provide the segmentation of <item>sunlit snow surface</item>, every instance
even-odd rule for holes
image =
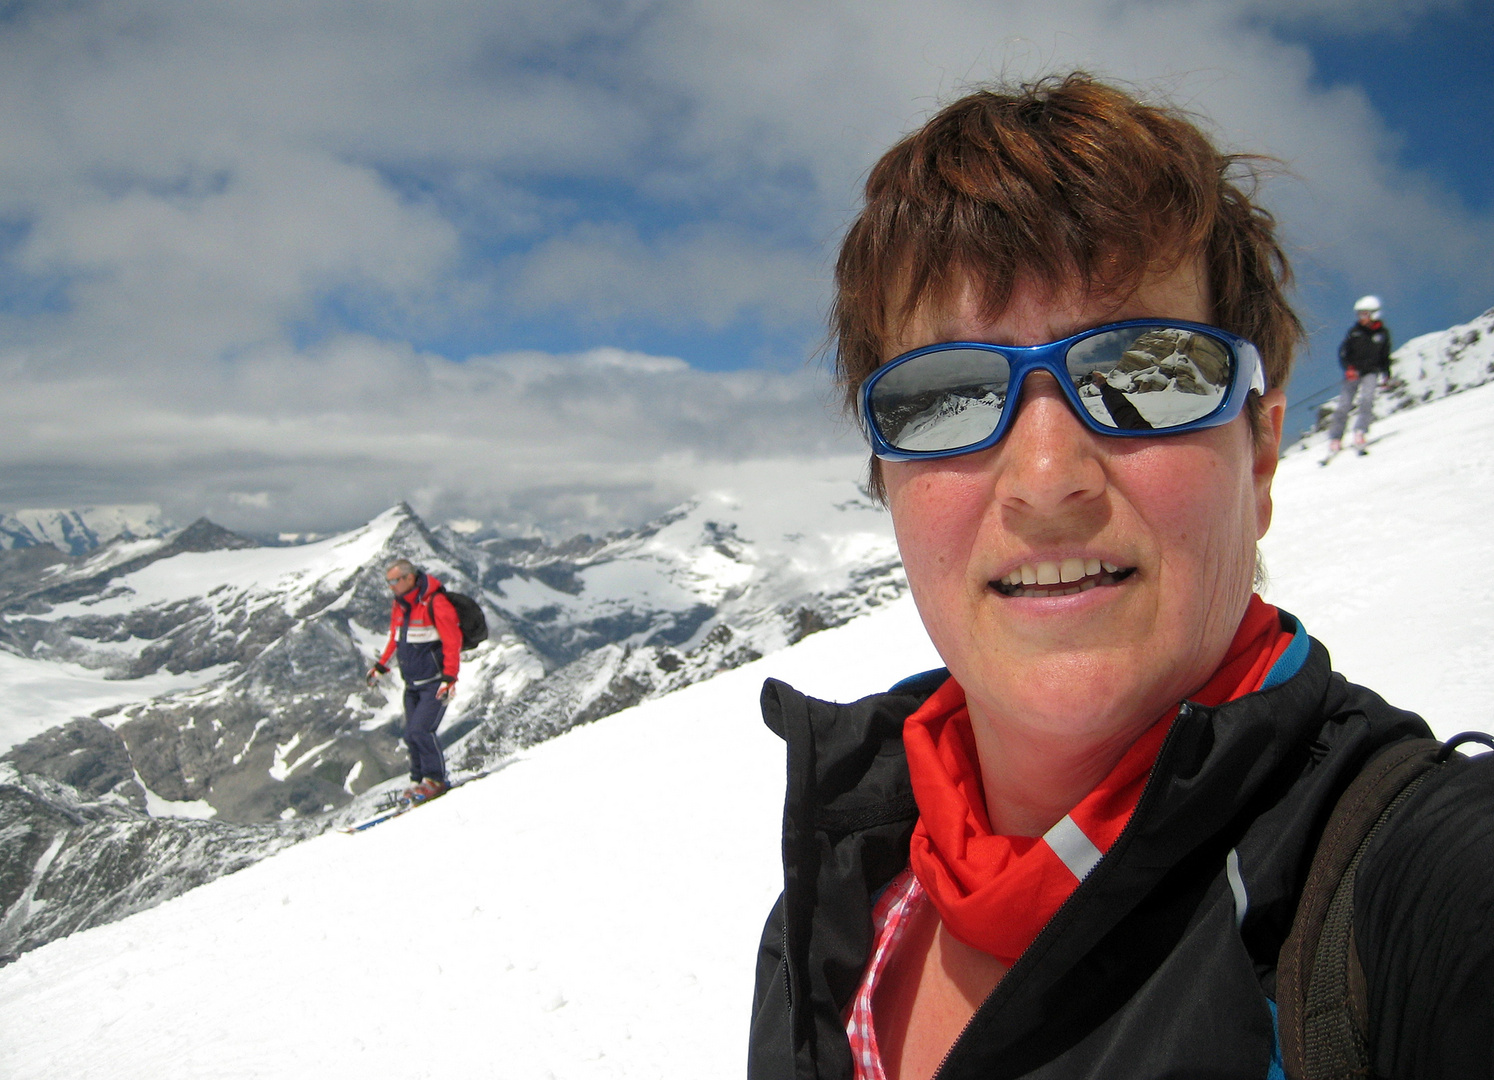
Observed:
[[[507,768],[406,817],[355,837],[331,833],[129,919],[49,944],[0,971],[0,1077],[186,1078],[487,1076],[509,1078],[740,1076],[742,1069],[756,940],[779,885],[777,824],[782,804],[782,745],[755,715],[761,681],[770,674],[844,698],[882,687],[890,673],[936,666],[936,659],[906,598],[886,612],[804,640],[799,646],[543,744]]]
[[[173,674],[164,670],[138,679],[124,680],[107,678],[107,672],[65,662],[32,660],[0,651],[0,753],[74,717],[201,685],[222,673],[222,667],[211,667],[195,672]]]
[[[1311,633],[1328,646],[1336,668],[1351,680],[1370,686],[1394,704],[1422,713],[1441,735],[1469,729],[1494,730],[1494,684],[1490,659],[1494,646],[1494,579],[1485,569],[1494,563],[1494,383],[1395,415],[1373,425],[1367,457],[1346,449],[1324,468],[1322,441],[1286,456],[1277,472],[1274,524],[1261,545],[1271,581],[1266,598],[1300,617]]]
[[[782,744],[761,725],[756,706],[761,679],[772,674],[825,698],[850,698],[937,663],[907,601],[680,692],[569,733],[418,812],[357,837],[328,834],[136,916],[44,946],[0,971],[0,1078],[400,1078],[429,1075],[515,1078],[704,1078],[742,1075],[757,935],[779,886],[778,833],[784,774]],[[1487,677],[1494,584],[1481,572],[1494,555],[1494,385],[1377,423],[1370,457],[1345,456],[1320,469],[1320,444],[1283,460],[1276,487],[1276,521],[1264,547],[1272,577],[1269,598],[1300,616],[1348,675],[1378,689],[1395,704],[1424,711],[1440,734],[1492,725],[1494,682]]]

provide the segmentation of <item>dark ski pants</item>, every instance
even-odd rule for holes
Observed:
[[[405,730],[405,741],[409,750],[412,780],[417,782],[426,778],[446,779],[446,768],[443,754],[436,732],[444,716],[447,705],[436,696],[442,684],[438,678],[419,684],[407,684],[404,692]]]

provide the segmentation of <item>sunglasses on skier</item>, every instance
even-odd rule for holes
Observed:
[[[1178,434],[1222,425],[1237,417],[1250,391],[1265,393],[1264,369],[1257,349],[1245,338],[1211,326],[1176,320],[1135,320],[1103,325],[1049,344],[1017,347],[968,342],[939,343],[902,354],[875,370],[860,387],[859,408],[863,428],[877,458],[892,461],[935,459],[982,451],[1000,442],[1015,416],[1024,380],[1035,370],[1052,374],[1079,420],[1097,434],[1130,437]]]

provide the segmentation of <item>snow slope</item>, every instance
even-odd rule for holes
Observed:
[[[146,1079],[309,1076],[363,1080],[417,1076],[699,1078],[741,1075],[757,936],[778,887],[777,832],[783,785],[782,747],[756,716],[761,679],[778,676],[822,697],[850,699],[936,662],[907,599],[751,664],[574,731],[525,753],[505,769],[411,815],[357,837],[325,835],[136,916],[48,944],[0,970],[0,1077]],[[1267,596],[1302,617],[1344,670],[1404,706],[1423,709],[1441,735],[1491,724],[1494,693],[1482,662],[1494,616],[1494,586],[1474,571],[1494,558],[1494,384],[1394,416],[1375,427],[1372,454],[1319,468],[1317,446],[1284,458],[1276,488],[1276,522],[1263,547],[1273,580]]]
[[[882,613],[809,638],[789,650],[544,743],[507,768],[411,815],[356,837],[328,834],[129,919],[48,944],[0,971],[0,1076],[173,1078],[486,1076],[507,1077],[708,1077],[740,1074],[757,934],[778,889],[776,822],[781,811],[782,745],[753,714],[761,681],[769,673],[841,698],[880,688],[889,674],[938,664],[906,598]]]
[[[5,690],[0,696],[0,753],[45,731],[72,716],[86,716],[98,711],[198,686],[223,673],[219,667],[175,675],[163,670],[136,680],[108,679],[108,672],[67,662],[31,660],[0,651],[0,684]]]
[[[1430,401],[1472,387],[1482,385],[1494,379],[1494,308],[1466,323],[1412,339],[1394,351],[1392,371],[1400,387],[1387,395],[1390,408],[1403,408],[1413,403]]]
[[[1494,384],[1486,384],[1420,407],[1396,413],[1371,427],[1369,454],[1361,458],[1346,450],[1324,469],[1322,438],[1282,459],[1276,478],[1274,523],[1261,545],[1270,579],[1266,598],[1295,614],[1329,649],[1337,669],[1353,680],[1372,687],[1391,703],[1420,712],[1444,736],[1468,729],[1494,730],[1494,580],[1480,569],[1494,562]]]

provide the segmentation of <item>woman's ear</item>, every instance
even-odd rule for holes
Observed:
[[[1264,536],[1270,525],[1272,516],[1271,487],[1279,458],[1286,403],[1285,393],[1279,389],[1270,389],[1261,399],[1260,419],[1252,436],[1254,445],[1253,464],[1253,479],[1255,491],[1257,520],[1257,539]]]

